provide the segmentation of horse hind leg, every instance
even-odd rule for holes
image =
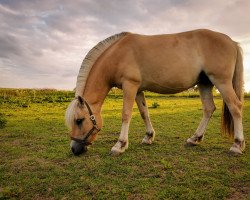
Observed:
[[[136,99],[135,99],[139,110],[142,118],[145,124],[146,128],[146,134],[142,141],[143,144],[152,144],[153,140],[154,142],[155,132],[153,128],[151,123],[147,106],[144,94],[143,92],[140,92],[136,94]]]
[[[231,83],[227,83],[229,84],[225,84],[217,86],[217,87],[221,94],[226,105],[227,106],[232,117],[233,123],[234,143],[230,149],[230,152],[238,154],[242,154],[245,148],[245,142],[243,133],[242,116],[242,104],[238,97],[237,96],[233,88]]]
[[[192,146],[197,144],[202,141],[206,128],[211,117],[216,108],[213,100],[213,96],[212,91],[213,86],[210,82],[209,84],[198,84],[201,100],[203,108],[203,117],[194,135],[187,140],[187,144]]]

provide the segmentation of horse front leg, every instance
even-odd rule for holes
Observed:
[[[136,96],[136,102],[140,112],[142,118],[145,124],[146,128],[146,134],[142,141],[143,144],[152,144],[153,141],[155,136],[155,132],[151,123],[148,110],[147,105],[144,94],[143,92],[138,92]]]
[[[129,127],[131,119],[132,111],[135,98],[136,94],[138,90],[138,84],[137,82],[127,81],[128,82],[124,82],[122,87],[123,91],[123,102],[122,121],[122,125],[120,135],[118,140],[116,144],[112,147],[111,151],[111,155],[118,155],[124,152],[128,147],[128,135]]]

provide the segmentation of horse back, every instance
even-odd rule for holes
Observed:
[[[114,76],[113,81],[119,84],[115,85],[122,85],[122,82],[127,79],[140,82],[140,90],[148,90],[160,93],[176,93],[187,89],[195,85],[199,79],[201,73],[216,75],[221,75],[221,70],[228,70],[234,72],[230,67],[235,61],[235,56],[236,52],[235,43],[226,35],[208,30],[196,30],[175,34],[169,34],[148,36],[136,34],[128,34],[114,45],[110,49],[107,55],[109,61],[109,65],[113,68]]]

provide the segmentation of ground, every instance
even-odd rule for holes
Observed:
[[[156,134],[155,142],[151,145],[142,145],[141,141],[145,133],[145,128],[136,105],[134,108],[129,137],[129,149],[119,157],[113,157],[109,155],[110,150],[117,140],[121,126],[122,95],[110,95],[105,101],[102,113],[104,121],[104,126],[97,139],[86,154],[77,157],[72,155],[69,146],[68,130],[64,123],[64,114],[69,102],[53,100],[35,101],[31,100],[27,103],[8,102],[3,100],[0,105],[0,111],[7,121],[6,127],[0,130],[0,199],[186,199],[250,199],[250,149],[249,145],[250,135],[250,99],[246,99],[244,105],[244,131],[246,139],[246,150],[242,156],[233,156],[227,152],[233,143],[226,137],[220,134],[220,118],[222,101],[218,96],[215,100],[217,109],[212,117],[203,142],[197,147],[185,147],[185,140],[192,135],[197,127],[202,115],[200,99],[196,97],[192,98],[182,97],[168,97],[160,95],[151,95],[149,92],[146,96],[151,117]],[[155,109],[155,102],[159,105]]]

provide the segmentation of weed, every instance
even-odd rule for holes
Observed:
[[[153,102],[151,107],[154,108],[156,108],[160,106],[157,102]]]

